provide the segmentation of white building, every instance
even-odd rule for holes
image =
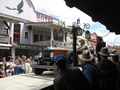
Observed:
[[[65,34],[61,35],[59,35],[60,32],[58,31],[62,28],[58,25],[59,20],[53,17],[43,14],[39,12],[35,11],[34,7],[31,1],[29,0],[0,0],[0,56],[7,56],[11,55],[14,57],[17,55],[21,55],[32,56],[39,53],[39,51],[43,49],[45,47],[65,47]],[[67,28],[61,27],[65,30]]]

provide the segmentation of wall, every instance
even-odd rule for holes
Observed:
[[[21,30],[20,34],[21,32],[20,37],[20,43],[23,44],[31,44],[32,38],[32,30],[29,30],[27,26],[23,23],[21,23]],[[28,38],[25,38],[25,32],[28,32]]]
[[[32,4],[30,0],[0,0],[0,14],[2,14],[14,17],[23,19],[31,21],[36,21],[36,15],[33,4]]]
[[[9,29],[8,31],[6,25],[2,22],[0,22],[0,43],[7,44],[9,43],[9,34],[8,36],[9,33]]]

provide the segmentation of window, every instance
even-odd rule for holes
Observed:
[[[25,32],[25,38],[28,38],[28,32]]]
[[[34,34],[34,39],[32,40],[37,41],[38,41],[38,37],[39,35],[38,34]]]
[[[19,42],[20,44],[20,29],[21,25],[19,24],[14,24],[14,38],[13,42],[18,44]]]

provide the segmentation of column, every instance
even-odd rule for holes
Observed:
[[[10,39],[10,44],[13,44],[13,40],[14,32],[14,23],[10,23],[10,31],[9,35]]]
[[[15,57],[15,48],[13,46],[11,49],[11,53],[12,57],[16,58]]]
[[[23,33],[24,23],[19,23],[20,25],[20,43],[24,42],[23,41],[23,35],[24,31]]]
[[[50,47],[53,47],[54,40],[53,29],[52,27],[51,29],[51,36],[50,43]]]
[[[63,33],[64,31],[63,36],[64,47],[66,47],[66,34],[65,27]]]
[[[10,44],[13,44],[14,32],[14,23],[10,23],[10,30],[9,34],[10,40]],[[11,53],[12,57],[15,57],[15,48],[13,46],[11,49]]]

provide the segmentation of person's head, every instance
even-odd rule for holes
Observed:
[[[79,60],[80,58],[81,63],[83,63],[84,65],[84,63],[92,61],[94,58],[94,57],[90,52],[89,50],[83,50],[82,54],[78,55]]]
[[[22,55],[22,60],[25,61],[26,60],[26,56],[24,55]]]
[[[102,60],[103,59],[107,59],[110,55],[110,54],[107,47],[102,47],[100,51],[101,52],[97,52],[100,54]]]
[[[2,59],[2,62],[6,62],[6,58],[4,56]]]
[[[21,60],[21,58],[22,57],[18,56],[17,55],[16,60],[20,61],[18,60]]]
[[[27,58],[26,62],[31,63],[31,59],[29,58]]]
[[[85,44],[85,40],[81,39],[79,41],[81,45]]]
[[[9,60],[10,62],[14,62],[14,58],[11,56]]]
[[[103,40],[101,36],[97,36],[97,42],[102,42]]]
[[[22,65],[23,63],[23,61],[21,60],[19,60],[19,64]]]
[[[55,64],[58,68],[60,70],[65,70],[67,66],[67,58],[63,55],[58,55],[54,58]]]

